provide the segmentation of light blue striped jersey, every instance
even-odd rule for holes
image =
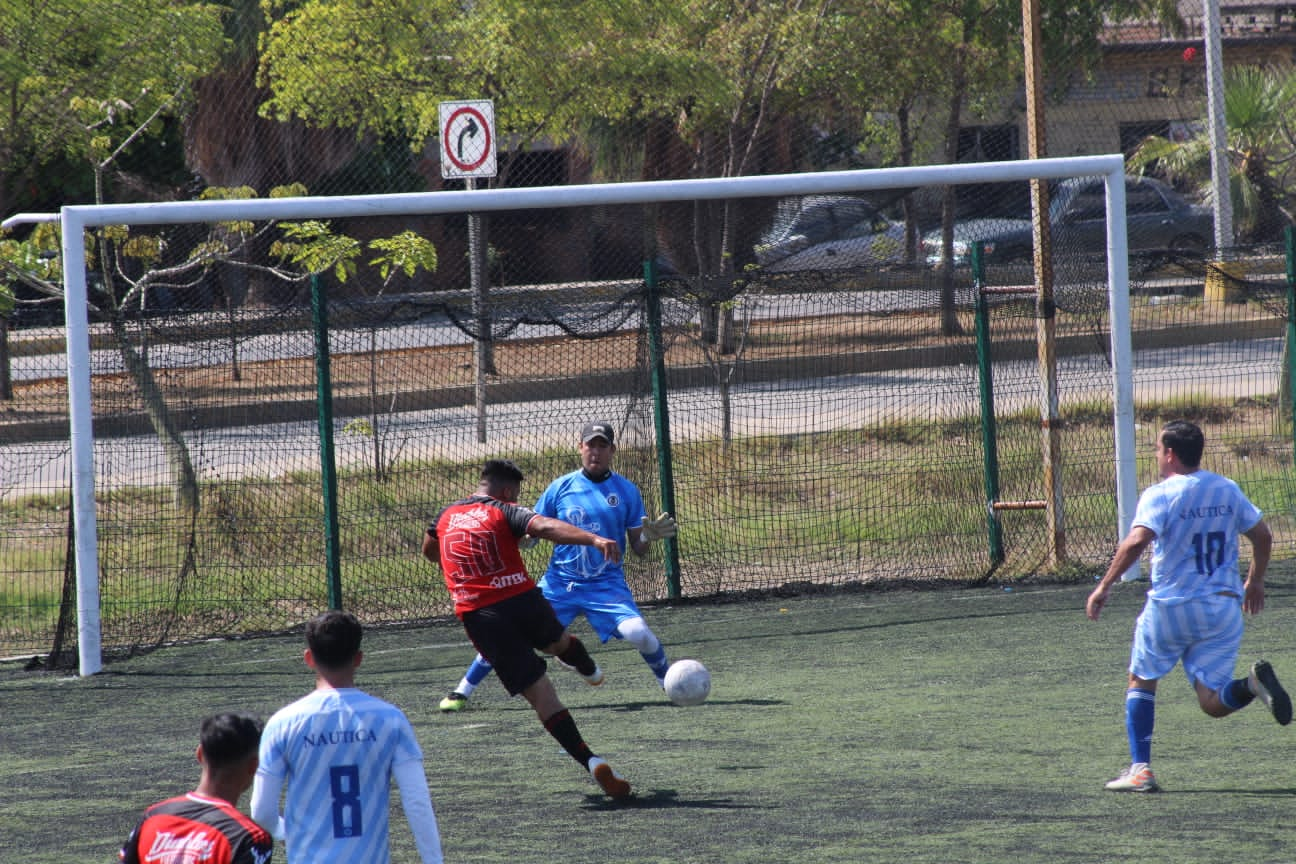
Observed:
[[[1140,497],[1132,524],[1148,528],[1156,534],[1152,547],[1150,597],[1159,600],[1179,600],[1226,592],[1242,597],[1243,585],[1239,570],[1239,537],[1262,519],[1262,512],[1252,504],[1233,480],[1203,469],[1187,474],[1173,475],[1146,489]]]
[[[580,469],[556,479],[548,486],[533,509],[542,515],[563,520],[598,535],[616,540],[624,555],[627,529],[642,527],[646,515],[640,490],[632,481],[614,472],[600,482],[591,481]],[[626,579],[621,564],[608,562],[598,550],[589,546],[559,544],[554,547],[544,579],[551,586],[571,581],[583,581],[599,579]]]
[[[264,727],[260,748],[260,771],[279,777],[286,786],[284,805],[284,830],[288,864],[387,864],[390,860],[388,816],[394,765],[423,758],[408,718],[398,707],[355,688],[317,690],[276,712]]]

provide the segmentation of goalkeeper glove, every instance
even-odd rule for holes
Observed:
[[[677,533],[677,523],[673,516],[667,513],[663,513],[656,519],[645,519],[641,528],[641,535],[646,541],[651,542],[665,538],[675,537]]]

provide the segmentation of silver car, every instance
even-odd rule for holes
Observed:
[[[756,261],[768,272],[781,273],[814,270],[833,270],[871,267],[898,262],[902,259],[904,246],[904,229],[902,225],[886,217],[865,199],[850,196],[816,195],[782,202],[772,227],[755,248]]]

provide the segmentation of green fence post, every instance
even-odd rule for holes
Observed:
[[[988,308],[984,287],[983,242],[977,241],[972,245],[971,256],[973,287],[975,294],[975,320],[976,350],[978,363],[980,403],[988,534],[989,554],[993,565],[1001,564],[1005,558],[1001,526],[994,506],[999,497],[997,446],[997,432],[995,419]]]
[[[661,328],[661,304],[657,281],[656,262],[650,258],[643,263],[646,286],[646,307],[654,407],[655,429],[662,510],[679,518],[675,505],[666,377]],[[664,563],[668,597],[675,600],[682,596],[677,538],[665,538],[664,543],[665,559]]]
[[[342,600],[338,530],[337,487],[333,433],[333,413],[327,311],[325,292],[316,274],[311,276],[311,295],[316,359],[317,401],[324,517],[328,603],[330,609],[342,609]]]
[[[1296,286],[1296,228],[1289,225],[1284,230],[1286,285],[1287,292],[1285,355],[1287,364],[1286,375],[1288,390],[1286,396],[1292,415],[1292,432],[1294,453],[1296,457],[1296,353]]]

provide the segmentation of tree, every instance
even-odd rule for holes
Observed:
[[[32,180],[41,164],[66,156],[70,165],[88,165],[101,160],[123,141],[122,128],[133,130],[140,118],[151,118],[141,137],[159,133],[162,118],[179,107],[193,81],[213,68],[223,44],[220,6],[212,3],[141,0],[123,4],[112,0],[57,0],[53,2],[9,2],[0,18],[0,85],[4,108],[0,116],[0,211],[8,212],[23,186]],[[124,184],[133,179],[123,175],[113,179]]]
[[[1238,243],[1252,243],[1280,238],[1283,226],[1296,223],[1296,180],[1292,175],[1293,160],[1296,155],[1296,70],[1273,67],[1244,66],[1228,68],[1223,77],[1227,156],[1230,169],[1230,192],[1235,209],[1235,230]],[[1210,173],[1211,154],[1209,129],[1204,118],[1198,133],[1181,142],[1154,135],[1144,140],[1127,161],[1131,169],[1141,172],[1154,168],[1171,180],[1195,185],[1207,201],[1215,195]]]

